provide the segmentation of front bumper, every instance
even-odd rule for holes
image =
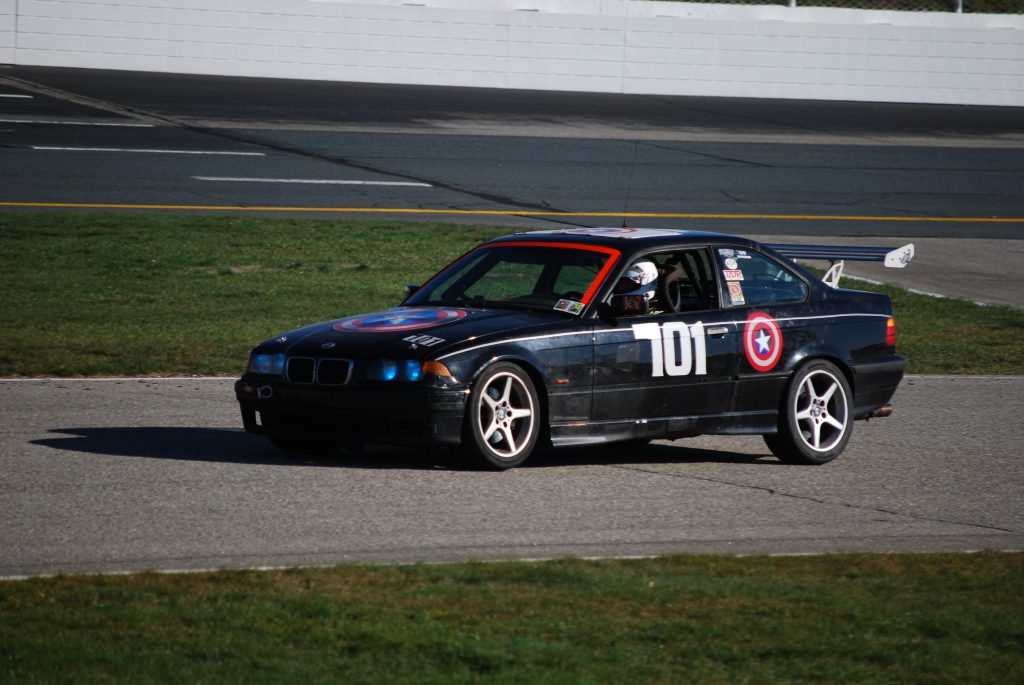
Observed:
[[[313,439],[333,439],[339,442],[418,446],[441,445],[455,446],[460,444],[467,394],[465,388],[439,388],[423,386],[355,387],[330,388],[289,384],[278,379],[244,377],[235,383],[235,393],[240,405],[244,427],[247,431],[261,435]]]

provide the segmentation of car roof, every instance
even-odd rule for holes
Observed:
[[[498,238],[495,242],[527,242],[540,240],[546,242],[569,242],[612,247],[625,252],[632,252],[665,245],[723,243],[735,244],[754,247],[757,243],[748,239],[724,233],[673,229],[618,227],[599,227],[595,228],[580,228],[552,229],[515,234]]]

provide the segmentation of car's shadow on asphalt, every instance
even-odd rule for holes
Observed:
[[[686,439],[671,443],[653,443],[639,446],[624,444],[615,444],[543,450],[531,458],[528,465],[536,467],[557,467],[591,465],[618,465],[708,463],[737,464],[782,464],[765,449],[757,453],[716,450],[687,446]]]
[[[239,429],[182,427],[81,427],[50,430],[53,437],[35,440],[32,444],[69,452],[128,457],[241,464],[394,469],[439,469],[466,470],[470,467],[449,449],[423,449],[371,446],[359,451],[340,450],[330,455],[302,456],[288,454],[274,448],[265,438],[247,433]],[[674,444],[654,443],[646,445],[611,445],[542,450],[532,456],[526,467],[548,468],[552,467],[673,463],[715,463],[778,464],[765,449],[763,454],[722,451],[688,447],[682,441]]]

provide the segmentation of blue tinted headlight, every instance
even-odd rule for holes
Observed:
[[[264,375],[283,375],[285,362],[285,354],[252,354],[250,361],[250,372],[255,374]]]
[[[390,381],[419,382],[422,377],[422,363],[415,360],[402,360],[398,361],[387,359],[375,359],[368,363],[366,376],[368,380],[379,381]]]
[[[376,359],[369,362],[367,373],[368,379],[379,381],[394,381],[398,373],[398,365],[395,361],[387,359]]]
[[[420,362],[413,360],[406,360],[402,362],[402,379],[407,381],[414,382],[419,381],[421,377],[421,372],[422,366]]]

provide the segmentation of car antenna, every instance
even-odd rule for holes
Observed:
[[[627,228],[627,216],[629,212],[629,203],[630,203],[633,180],[636,162],[638,144],[634,141],[633,146],[632,157],[629,174],[622,220],[622,228]]]

